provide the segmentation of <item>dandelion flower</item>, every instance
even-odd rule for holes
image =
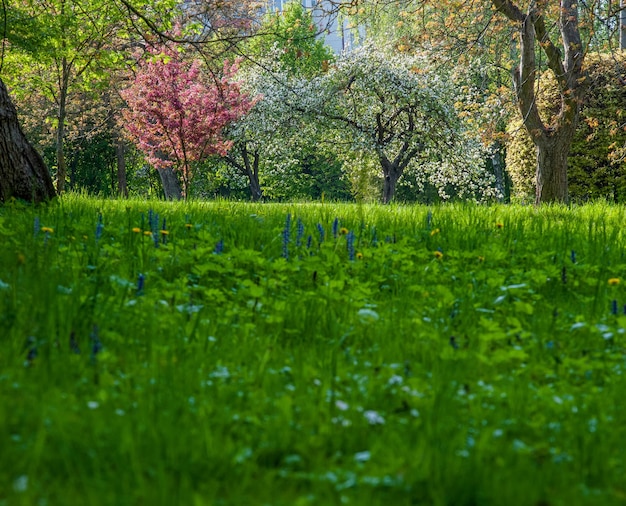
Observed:
[[[190,223],[186,223],[185,226],[185,228],[190,229],[194,226]]]
[[[160,231],[161,235],[165,235],[163,236],[169,235],[169,231],[167,230],[162,230]]]
[[[152,236],[152,232],[147,230],[142,233],[146,236]]]
[[[41,232],[47,233],[51,233],[50,234],[54,232],[53,228],[49,227],[42,227],[41,230]]]
[[[135,233],[140,233],[141,231],[142,230],[138,227],[134,227],[133,229],[132,227],[132,232]]]
[[[440,230],[441,229],[437,228],[435,229],[430,232],[430,236],[433,236],[438,234],[439,232],[440,234]]]
[[[343,227],[339,229],[339,233],[340,235],[344,235],[348,234],[349,230],[347,228]]]
[[[437,250],[432,254],[434,255],[436,259],[441,259],[443,257],[443,253],[442,252]]]
[[[614,286],[620,284],[620,279],[618,278],[612,278],[608,279],[608,284],[612,286]]]
[[[497,222],[496,225],[497,228],[500,229],[504,227],[504,224],[501,222]]]
[[[478,256],[478,261],[480,262],[484,262],[485,259],[484,256]]]
[[[357,252],[356,254],[356,258],[359,260],[362,260],[363,258],[363,254],[361,252]]]

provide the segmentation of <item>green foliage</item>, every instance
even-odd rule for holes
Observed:
[[[582,105],[579,125],[573,141],[568,162],[569,191],[572,201],[583,201],[602,198],[621,203],[626,199],[626,163],[620,151],[626,144],[625,114],[626,88],[623,78],[626,60],[621,54],[590,54],[586,57],[589,85],[586,97]],[[534,146],[520,120],[512,120],[507,128],[510,136],[507,146],[507,168],[514,185],[514,194],[521,199],[534,199],[536,158]],[[538,84],[541,88],[540,104],[550,110],[549,104],[558,104],[558,95],[552,82],[543,74]]]
[[[248,47],[249,53],[258,57],[275,56],[281,67],[292,74],[310,76],[321,73],[335,59],[332,49],[324,43],[323,39],[318,38],[319,31],[314,22],[311,10],[303,7],[301,2],[295,0],[286,3],[281,11],[270,11],[266,14],[258,33],[255,37],[251,38]]]
[[[625,383],[626,318],[620,312],[626,298],[626,237],[623,227],[624,208],[601,205],[582,207],[459,206],[431,207],[352,205],[260,205],[91,200],[69,196],[47,207],[27,207],[15,202],[0,208],[0,327],[3,331],[0,358],[0,431],[7,436],[0,448],[0,501],[9,504],[169,505],[173,504],[374,505],[403,504],[503,505],[564,504],[575,506],[622,503],[626,414],[621,407]]]

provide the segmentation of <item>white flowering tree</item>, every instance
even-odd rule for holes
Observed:
[[[314,149],[316,132],[314,122],[304,120],[302,112],[293,108],[292,90],[300,81],[323,72],[334,57],[332,49],[316,38],[316,29],[311,11],[304,9],[301,3],[294,1],[286,4],[281,12],[269,12],[265,17],[258,36],[250,39],[247,52],[253,56],[256,64],[246,69],[244,86],[250,95],[261,97],[253,110],[228,130],[228,136],[233,142],[233,149],[223,159],[231,169],[248,180],[251,195],[254,200],[260,199],[264,193],[261,187],[263,179],[265,193],[277,197],[287,197],[302,196],[311,177],[305,173],[307,160],[315,157],[319,151]]]
[[[444,199],[451,191],[462,197],[475,197],[493,196],[492,179],[484,168],[484,154],[481,144],[466,131],[454,108],[456,88],[447,77],[433,71],[427,57],[388,52],[372,46],[365,45],[341,57],[326,73],[305,83],[289,97],[292,108],[307,112],[310,117],[323,122],[327,130],[335,132],[337,144],[343,146],[341,156],[354,159],[355,151],[375,159],[383,178],[382,199],[386,204],[393,199],[398,182],[407,171],[411,171],[420,185],[427,181],[436,186]]]

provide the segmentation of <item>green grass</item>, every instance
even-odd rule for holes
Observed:
[[[625,208],[599,204],[582,207],[367,206],[324,204],[257,205],[225,202],[174,204],[157,202],[93,200],[69,196],[50,206],[34,208],[13,204],[0,207],[0,505],[448,505],[609,505],[626,503],[626,353],[626,271]],[[157,242],[148,234],[150,216],[158,213]],[[286,249],[284,239],[288,213],[291,218]],[[336,217],[338,234],[331,233]]]

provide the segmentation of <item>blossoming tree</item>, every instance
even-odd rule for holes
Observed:
[[[293,106],[327,122],[325,128],[335,130],[337,137],[336,144],[345,146],[344,151],[366,157],[377,164],[383,180],[382,201],[388,203],[393,199],[397,184],[407,171],[411,171],[423,182],[427,181],[438,189],[442,198],[448,197],[447,188],[454,187],[458,196],[483,198],[494,196],[492,179],[484,167],[484,154],[480,145],[460,119],[452,105],[457,101],[458,91],[447,75],[440,75],[427,59],[418,55],[396,54],[371,45],[364,45],[339,59],[326,74],[309,82],[308,88],[295,94],[299,103]]]
[[[207,77],[202,71],[199,60],[186,61],[181,53],[166,47],[150,50],[149,57],[141,60],[131,85],[121,93],[128,106],[123,112],[124,126],[129,137],[145,155],[148,162],[160,170],[167,199],[177,198],[176,189],[164,176],[168,170],[176,169],[182,181],[182,194],[187,198],[194,164],[212,154],[225,155],[233,144],[222,136],[223,128],[247,113],[254,104],[254,100],[241,91],[235,77],[238,69],[237,65],[225,62],[220,76]]]

